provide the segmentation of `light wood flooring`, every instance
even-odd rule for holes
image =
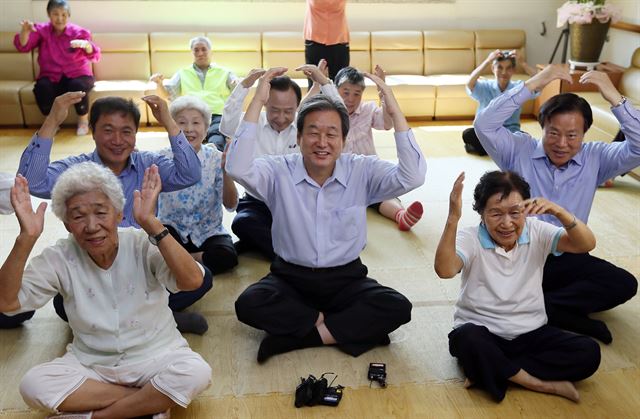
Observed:
[[[241,255],[239,266],[230,273],[216,277],[213,290],[192,308],[207,316],[211,329],[203,336],[186,335],[192,348],[202,354],[213,368],[213,384],[187,409],[172,409],[173,418],[349,418],[550,417],[625,418],[640,417],[640,299],[636,297],[621,307],[595,316],[606,321],[615,337],[612,345],[602,345],[602,361],[599,371],[592,377],[577,384],[582,400],[576,404],[560,398],[511,387],[503,403],[495,404],[483,391],[463,389],[461,371],[448,352],[447,333],[451,330],[453,309],[459,286],[459,278],[444,281],[437,278],[433,269],[434,254],[446,216],[450,187],[458,173],[463,170],[467,172],[462,225],[477,224],[478,216],[471,210],[472,190],[482,173],[496,168],[490,159],[466,155],[459,137],[466,123],[413,123],[415,135],[427,158],[428,166],[426,184],[402,198],[407,203],[419,198],[426,208],[423,220],[409,233],[399,232],[392,222],[371,211],[368,215],[368,245],[361,256],[372,277],[404,293],[413,303],[413,320],[391,335],[392,345],[352,358],[330,347],[301,350],[275,357],[260,367],[254,359],[263,333],[237,322],[232,306],[238,294],[268,271],[268,264],[255,254]],[[57,318],[50,303],[37,312],[35,317],[18,330],[0,331],[0,418],[42,418],[44,413],[28,410],[16,389],[21,376],[32,366],[62,354],[71,336],[69,327]],[[615,180],[615,187],[597,191],[590,222],[599,242],[594,254],[621,266],[640,277],[640,182],[626,176]],[[293,393],[300,376],[333,372],[339,375],[335,383],[346,386],[340,407],[293,408]],[[1,129],[0,134],[0,171],[15,172],[21,153],[34,129]],[[57,136],[53,151],[53,159],[93,150],[91,137],[76,138],[70,129],[65,129]],[[19,227],[14,216],[0,216],[0,260],[5,260]],[[67,234],[60,222],[48,211],[45,231],[33,254]],[[139,149],[156,149],[167,145],[166,137],[157,127],[140,130],[138,142]],[[383,362],[387,364],[389,386],[384,389],[369,385],[366,375],[369,362]],[[391,133],[376,133],[376,144],[381,158],[396,159]],[[539,136],[541,130],[534,121],[523,123],[523,130]],[[602,138],[603,133],[594,128],[588,134],[587,140]],[[233,214],[225,213],[225,225],[229,228]]]

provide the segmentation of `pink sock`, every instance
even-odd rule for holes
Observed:
[[[395,217],[398,224],[398,228],[402,231],[409,231],[421,218],[423,214],[423,207],[420,201],[415,201],[404,210],[400,210],[397,212]]]

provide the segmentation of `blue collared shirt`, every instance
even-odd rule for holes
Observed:
[[[598,142],[583,143],[580,150],[568,163],[561,167],[555,166],[546,155],[542,142],[523,132],[511,132],[502,126],[507,117],[517,108],[534,96],[523,84],[512,89],[497,98],[482,112],[475,119],[474,128],[482,145],[501,170],[508,170],[517,172],[530,184],[532,196],[541,196],[558,204],[574,214],[583,222],[587,222],[597,187],[605,181],[630,170],[640,165],[640,112],[627,101],[624,105],[611,108],[620,125],[627,141],[610,143]],[[556,225],[561,225],[560,221],[552,215],[543,215],[539,218]]]
[[[496,80],[492,79],[493,80],[477,80],[473,90],[466,87],[467,94],[478,102],[478,107],[476,111],[476,116],[485,109],[493,99],[499,96],[518,85],[524,83],[521,81],[515,81],[510,80],[504,91],[501,90]],[[503,125],[512,132],[519,131],[521,127],[520,120],[521,108],[517,108],[504,122]]]
[[[343,265],[356,259],[366,244],[366,209],[368,205],[401,195],[423,184],[426,172],[426,163],[411,131],[395,133],[399,164],[381,160],[377,157],[343,154],[338,159],[332,175],[321,187],[308,174],[304,166],[302,154],[293,154],[253,159],[257,133],[257,124],[243,121],[228,151],[226,166],[227,172],[253,195],[264,202],[270,209],[273,217],[272,234],[275,253],[288,262],[309,267],[330,267]]]
[[[192,185],[201,179],[201,169],[200,160],[184,135],[182,130],[176,137],[169,137],[174,157],[170,159],[154,152],[146,151],[134,151],[130,156],[127,166],[117,177],[121,181],[125,198],[124,212],[121,227],[138,226],[133,216],[133,191],[141,188],[145,170],[153,164],[157,164],[161,179],[163,192],[179,190]],[[50,157],[53,140],[39,137],[35,133],[21,157],[18,172],[28,180],[30,192],[34,196],[45,199],[50,199],[52,190],[59,176],[67,169],[73,165],[88,161],[103,165],[101,160],[96,150],[90,153],[70,157],[50,163]]]

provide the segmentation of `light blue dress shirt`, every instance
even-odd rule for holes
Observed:
[[[628,101],[623,105],[612,108],[612,112],[621,124],[621,129],[627,141],[610,143],[598,142],[584,142],[579,152],[563,167],[556,167],[549,159],[544,151],[542,142],[523,132],[513,133],[503,127],[504,121],[512,112],[534,96],[524,85],[520,85],[498,97],[482,112],[475,119],[474,128],[483,147],[501,169],[517,172],[530,184],[532,196],[541,196],[558,204],[574,214],[582,221],[587,223],[596,190],[606,180],[626,172],[640,165],[640,112],[631,105]],[[556,225],[561,225],[560,221],[552,215],[543,215],[539,218]]]
[[[366,209],[368,205],[396,197],[418,187],[424,183],[426,171],[426,163],[411,131],[395,133],[399,164],[381,160],[376,156],[367,156],[344,154],[337,160],[332,176],[320,186],[307,174],[301,153],[282,156],[267,156],[253,159],[256,144],[257,124],[243,121],[228,151],[226,167],[227,173],[268,206],[273,216],[272,234],[275,253],[288,262],[307,267],[332,267],[346,264],[358,258],[366,243]]]
[[[181,130],[176,137],[169,137],[174,159],[167,158],[155,152],[145,151],[135,151],[130,155],[128,165],[117,177],[121,181],[125,198],[124,217],[120,227],[139,226],[135,221],[133,215],[133,191],[141,188],[145,170],[153,164],[157,164],[162,183],[162,191],[175,191],[192,185],[201,179],[201,169],[200,160]],[[101,160],[96,150],[90,153],[70,157],[50,163],[50,157],[53,140],[39,137],[35,134],[21,157],[18,172],[28,180],[31,195],[45,199],[50,199],[52,190],[59,176],[67,169],[73,165],[88,161],[103,165]]]

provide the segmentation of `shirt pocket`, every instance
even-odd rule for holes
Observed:
[[[330,232],[334,241],[342,242],[352,240],[358,236],[360,225],[359,220],[364,218],[364,208],[360,206],[353,206],[347,208],[335,209],[331,211],[331,227]]]

